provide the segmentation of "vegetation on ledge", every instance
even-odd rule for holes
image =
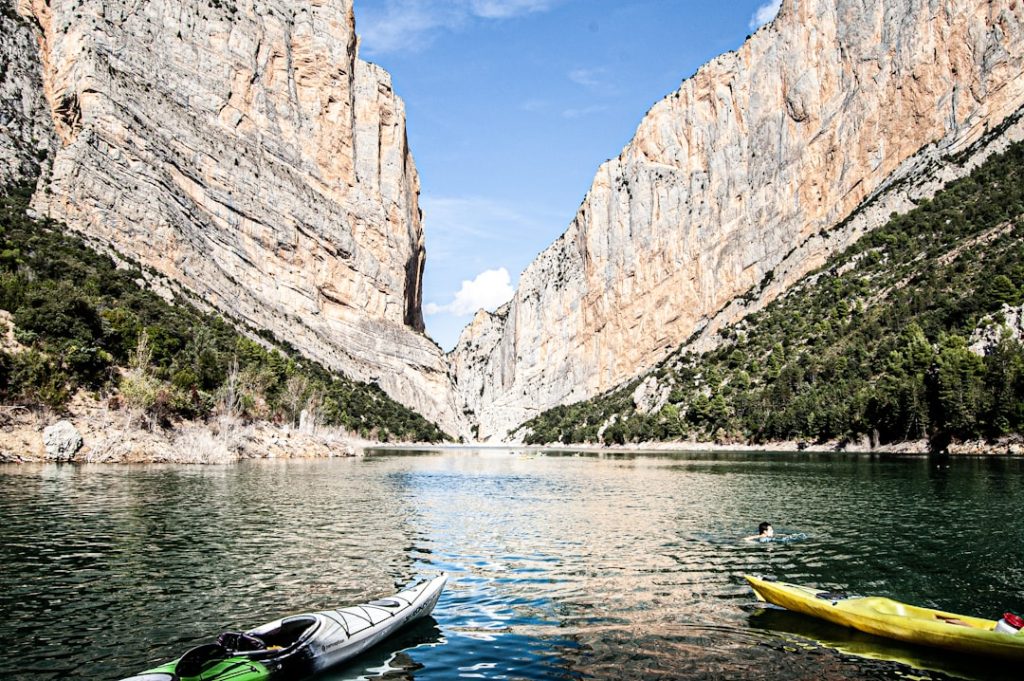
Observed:
[[[691,439],[706,441],[762,443],[783,440],[818,442],[869,439],[878,445],[927,438],[939,450],[952,440],[991,438],[1024,432],[1024,349],[1004,323],[1024,301],[1024,227],[1024,146],[1018,143],[905,215],[893,215],[888,224],[868,234],[757,314],[722,332],[723,342],[714,350],[698,356],[682,348],[644,377],[596,398],[550,410],[522,425],[528,443],[634,442]],[[982,352],[971,349],[971,336],[986,328],[993,339]],[[634,399],[643,379],[649,399]]]
[[[76,391],[83,389],[108,399],[113,407],[133,410],[155,422],[168,423],[180,418],[201,419],[224,412],[247,419],[297,423],[302,415],[328,426],[339,426],[363,437],[390,440],[440,441],[447,438],[435,424],[389,398],[377,385],[361,383],[332,373],[292,351],[280,352],[244,336],[220,316],[204,313],[178,296],[172,305],[141,284],[143,272],[135,266],[118,268],[110,257],[98,253],[54,221],[34,221],[26,215],[31,187],[15,187],[0,197],[0,309],[10,312],[16,343],[8,341],[0,354],[0,402],[62,410]]]

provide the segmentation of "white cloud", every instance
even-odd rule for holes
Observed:
[[[531,221],[506,203],[483,197],[438,197],[426,195],[420,198],[420,206],[424,214],[425,230],[430,240],[456,243],[460,248],[468,238],[475,242],[501,240],[509,234],[513,234],[522,226],[528,226]]]
[[[555,4],[555,0],[471,0],[470,6],[475,15],[484,18],[507,18],[519,15],[549,10]]]
[[[550,239],[551,226],[564,223],[564,213],[495,198],[468,196],[464,197],[423,195],[419,201],[423,211],[428,253],[428,268],[435,265],[442,268],[467,267],[466,253],[475,253],[483,259],[476,267],[483,267],[499,258],[510,249],[517,250],[525,242],[535,241],[538,250],[542,249]]]
[[[618,94],[618,88],[612,81],[611,73],[605,68],[577,68],[568,72],[567,77],[573,82],[588,89],[597,94],[608,96],[613,96]]]
[[[750,19],[749,26],[750,30],[755,30],[773,20],[777,15],[781,7],[782,0],[770,0],[760,5]]]
[[[476,21],[505,19],[549,10],[563,0],[386,0],[382,6],[372,5],[365,8],[357,1],[357,31],[361,37],[363,51],[371,55],[403,51],[416,51],[428,46],[441,32],[462,30]]]
[[[442,313],[448,313],[458,316],[467,316],[472,315],[482,308],[492,312],[501,305],[509,301],[515,293],[508,270],[502,267],[483,271],[473,281],[463,280],[460,290],[455,293],[453,301],[445,305],[430,303],[425,305],[424,310],[427,315],[434,315]]]
[[[570,71],[568,75],[569,79],[578,84],[591,88],[597,88],[603,85],[603,79],[606,74],[605,69],[593,69],[579,68]]]
[[[563,118],[570,119],[575,119],[605,111],[609,108],[604,105],[595,105],[581,108],[571,108],[563,110],[562,113]]]
[[[432,33],[438,29],[456,29],[463,21],[456,12],[429,7],[427,3],[414,1],[408,2],[398,0],[388,2],[385,8],[359,13],[357,17],[357,31],[361,38],[361,50],[368,54],[377,54],[408,50],[415,51],[428,44]]]

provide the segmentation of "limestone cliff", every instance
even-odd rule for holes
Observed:
[[[459,430],[446,366],[438,346],[424,336],[420,309],[424,246],[418,202],[419,182],[406,139],[404,107],[384,70],[358,59],[352,0],[159,0],[144,3],[116,0],[19,0],[19,12],[37,25],[43,89],[59,143],[48,182],[36,192],[33,209],[139,261],[252,329],[265,329],[324,364],[360,380],[378,381],[387,393],[452,432]]]
[[[35,48],[35,38],[31,27],[25,19],[17,15],[7,0],[1,0],[0,5],[0,189],[11,184],[35,180],[56,146],[47,105],[43,96],[41,71]]]
[[[622,154],[603,165],[569,229],[523,272],[516,297],[496,315],[478,314],[452,353],[460,407],[475,413],[481,438],[503,437],[511,427],[547,408],[597,394],[643,372],[688,339],[708,343],[714,331],[763,306],[832,253],[883,222],[890,212],[928,195],[963,170],[962,153],[1003,133],[1001,125],[1024,104],[1024,4],[1016,0],[784,0],[779,16],[736,50],[711,61],[650,110]]]

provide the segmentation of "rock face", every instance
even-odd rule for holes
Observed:
[[[146,265],[247,327],[271,332],[310,357],[360,380],[377,381],[388,394],[454,433],[459,429],[446,363],[439,348],[422,333],[421,278],[425,256],[418,198],[419,181],[406,140],[404,107],[384,70],[358,59],[352,0],[160,0],[142,3],[125,0],[19,0],[18,11],[37,26],[43,90],[59,143],[49,180],[36,192],[32,208]]]
[[[1018,306],[1012,306],[1004,304],[998,319],[991,317],[984,318],[979,322],[978,326],[972,334],[969,347],[971,351],[980,356],[984,356],[997,346],[1004,337],[1020,342],[1024,341],[1024,305]]]
[[[516,425],[549,407],[590,397],[644,371],[688,339],[710,343],[714,331],[763,306],[831,254],[885,221],[889,213],[938,188],[942,182],[965,172],[960,167],[989,152],[1007,131],[1000,127],[1024,104],[1024,4],[1016,0],[862,0],[784,0],[779,16],[737,50],[711,61],[650,111],[621,155],[600,167],[592,187],[568,230],[524,271],[514,300],[492,316],[482,312],[464,332],[450,358],[456,375],[459,405],[477,419],[480,438],[501,438]]]
[[[0,0],[0,189],[12,184],[33,181],[40,175],[40,168],[52,154],[56,144],[47,104],[43,95],[41,70],[37,54],[35,37],[29,22],[16,14],[9,0]]]
[[[76,428],[69,421],[63,420],[45,428],[43,432],[43,439],[47,460],[62,462],[70,462],[83,445],[83,438]]]

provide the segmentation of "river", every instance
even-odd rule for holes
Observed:
[[[293,613],[346,605],[388,594],[418,577],[447,571],[451,580],[432,617],[324,679],[759,679],[1020,678],[1020,670],[893,643],[759,605],[741,577],[745,572],[992,618],[1007,610],[1024,611],[1024,461],[1009,458],[951,459],[834,454],[630,454],[540,453],[509,450],[450,450],[434,452],[378,452],[351,459],[246,462],[226,467],[0,465],[0,637],[8,648],[0,658],[0,679],[118,679],[176,656],[223,630],[246,628]],[[804,533],[806,539],[780,545],[742,542],[762,520],[770,520],[779,534]]]

